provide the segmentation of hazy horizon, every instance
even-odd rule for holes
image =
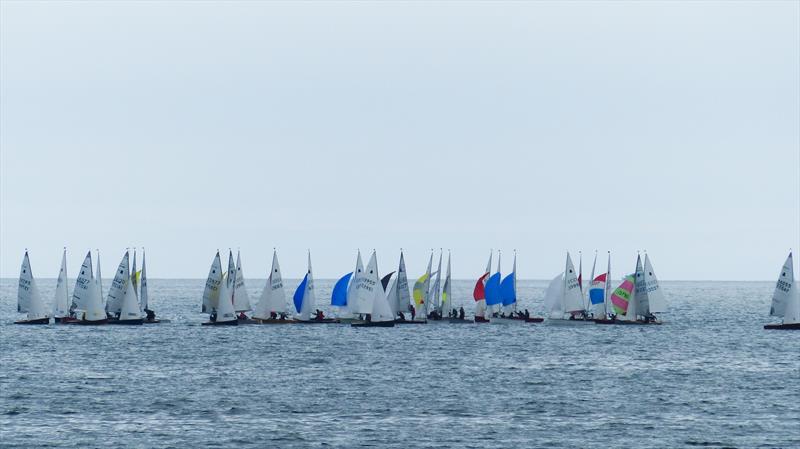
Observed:
[[[307,249],[311,248],[315,277],[331,279],[353,269],[357,247],[366,260],[376,247],[381,273],[395,270],[400,248],[404,248],[409,277],[423,273],[431,248],[453,251],[453,278],[472,279],[484,270],[490,248],[503,249],[503,273],[511,270],[512,250],[517,248],[519,278],[547,280],[563,269],[565,252],[583,250],[583,274],[588,278],[594,249],[599,250],[598,272],[605,271],[607,250],[612,250],[612,275],[634,271],[637,250],[648,251],[660,280],[775,280],[790,248],[800,249],[800,2],[487,3],[79,2],[5,2],[0,3],[0,277],[15,279],[26,247],[37,278],[56,276],[65,244],[70,272],[75,273],[88,249],[101,249],[103,274],[111,274],[127,246],[147,247],[149,278],[204,279],[216,249],[240,248],[247,277],[269,270],[273,247],[277,247],[284,277],[295,278],[305,271]]]

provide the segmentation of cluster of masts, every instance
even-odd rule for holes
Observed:
[[[397,324],[424,324],[430,322],[471,323],[537,323],[545,319],[517,309],[516,250],[511,273],[502,278],[500,252],[498,251],[496,272],[492,272],[492,250],[484,272],[477,280],[473,291],[474,317],[467,319],[463,304],[457,307],[452,294],[451,259],[449,250],[443,282],[442,277],[443,250],[439,255],[437,267],[433,270],[434,253],[432,249],[425,273],[417,279],[410,291],[402,248],[397,270],[380,277],[376,253],[374,249],[365,268],[358,250],[354,270],[342,276],[334,285],[330,301],[334,317],[328,317],[317,308],[310,250],[307,271],[288,304],[276,250],[265,288],[253,307],[245,285],[240,254],[234,264],[233,253],[229,250],[227,267],[224,271],[218,250],[210,267],[202,298],[201,311],[210,315],[206,325],[318,323],[348,323],[357,327],[391,327]],[[28,316],[18,324],[48,324],[52,317],[56,323],[95,324],[138,324],[166,322],[155,318],[155,312],[149,308],[145,254],[142,248],[142,269],[137,271],[136,251],[134,247],[132,268],[129,249],[123,255],[105,300],[100,272],[99,250],[97,256],[97,276],[93,271],[91,251],[86,254],[71,297],[67,292],[66,248],[63,255],[52,308],[47,310],[33,277],[27,249],[21,267],[18,294],[18,311]],[[588,284],[584,287],[581,257],[577,271],[570,255],[566,254],[565,269],[550,281],[544,297],[547,322],[558,324],[662,324],[657,315],[666,311],[666,302],[648,255],[638,255],[634,272],[624,276],[620,284],[612,289],[610,251],[606,271],[596,275],[597,255],[596,251]],[[767,325],[766,329],[800,329],[800,293],[794,277],[791,251],[783,267],[773,296],[770,315],[783,318],[783,324]]]

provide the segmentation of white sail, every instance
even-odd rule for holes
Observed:
[[[316,301],[315,296],[313,274],[310,255],[310,250],[308,256],[308,268],[305,288],[302,294],[302,301],[300,310],[298,314],[298,319],[301,320],[306,321],[310,320],[312,311],[314,311]]]
[[[102,305],[103,299],[104,298],[102,282],[101,267],[100,257],[99,250],[95,250],[97,251],[97,274],[95,280],[101,305]]]
[[[790,290],[790,296],[786,306],[783,321],[784,324],[791,324],[800,323],[800,289],[797,281],[794,281]]]
[[[638,315],[646,316],[650,314],[649,296],[645,283],[644,272],[640,255],[637,258],[636,270],[634,276],[634,286],[635,298],[637,303],[635,307]]]
[[[129,266],[129,253],[127,250],[122,258],[120,263],[115,273],[110,289],[109,288],[106,304],[106,312],[112,314],[121,313],[126,287],[130,281]]]
[[[791,251],[782,268],[773,294],[770,312],[770,316],[784,317],[786,314],[786,310],[792,299],[792,287],[794,283],[793,260]]]
[[[437,268],[435,279],[431,288],[429,297],[433,307],[438,313],[442,314],[443,310],[442,307],[441,298],[440,293],[441,295],[441,280],[442,258],[442,252],[440,249],[440,255]]]
[[[63,251],[61,265],[57,282],[54,298],[53,316],[57,318],[62,318],[69,315],[69,310],[70,297],[68,293],[67,280],[66,249]]]
[[[397,316],[397,312],[405,312],[405,310],[401,310],[398,300],[398,290],[397,286],[398,282],[396,276],[386,296],[386,297],[394,316]]]
[[[254,317],[261,319],[269,319],[272,312],[278,314],[286,312],[286,296],[283,286],[281,273],[276,251],[274,251],[273,256],[272,267],[265,286],[255,310]]]
[[[445,279],[442,290],[442,307],[443,313],[446,309],[448,311],[456,308],[453,304],[452,293],[451,265],[451,256],[448,250],[448,254],[447,269]]]
[[[563,273],[560,273],[554,277],[549,284],[545,294],[544,301],[545,310],[548,312],[550,318],[563,319],[565,312],[563,308],[562,300],[564,289],[564,277]]]
[[[566,263],[564,275],[564,289],[562,299],[562,304],[564,312],[576,312],[584,310],[584,306],[581,289],[570,255],[567,253]]]
[[[18,288],[18,312],[23,313],[27,313],[28,320],[35,320],[49,317],[32,273],[28,253],[26,250],[21,267]]]
[[[371,304],[372,308],[370,312],[372,322],[394,321],[394,314],[387,300],[383,290],[378,272],[377,259],[376,253],[374,250],[366,269],[360,287],[363,290],[369,288],[372,295]]]
[[[364,283],[365,272],[363,267],[361,255],[359,249],[357,256],[357,261],[356,268],[351,279],[348,289],[347,307],[350,312],[356,314],[366,314],[372,312],[372,291],[359,291],[359,286]]]
[[[144,248],[143,249],[142,264],[140,286],[140,300],[141,308],[144,312],[149,310],[149,298],[147,282],[146,269],[146,256]]]
[[[103,306],[102,295],[102,285],[99,276],[100,264],[98,259],[97,269],[98,267],[98,276],[96,279],[93,275],[89,281],[86,293],[84,312],[82,318],[86,321],[98,321],[105,320],[107,317]],[[91,259],[89,255],[89,263],[91,266]],[[92,274],[90,269],[90,274]]]
[[[432,250],[425,274],[422,278],[422,282],[418,279],[414,286],[414,304],[416,311],[416,320],[426,320],[428,307],[429,307],[430,299],[429,291],[432,266],[433,251]]]
[[[226,275],[222,280],[221,285],[219,289],[219,293],[216,310],[217,313],[216,322],[225,322],[237,320],[233,304],[235,294],[236,274],[236,268],[233,262],[232,252],[229,251],[228,269]]]
[[[220,295],[220,289],[222,281],[222,271],[219,251],[217,251],[211,265],[205,286],[202,301],[202,307],[201,311],[204,313],[210,313],[217,309]]]
[[[126,281],[123,290],[123,299],[120,313],[119,320],[136,320],[141,319],[141,311],[134,287],[133,279],[130,276]]]
[[[138,297],[138,285],[139,273],[137,273],[137,267],[136,248],[134,248],[133,255],[133,259],[132,266],[130,274],[130,279],[133,287],[133,291]]]
[[[644,272],[644,278],[649,301],[649,308],[651,313],[662,313],[666,312],[666,301],[663,294],[648,255],[645,253]]]
[[[250,302],[249,295],[246,290],[244,278],[241,263],[240,253],[237,250],[236,277],[236,294],[234,298],[234,308],[236,312],[250,311],[252,308]]]
[[[73,289],[72,303],[70,309],[71,311],[78,310],[86,310],[93,290],[94,279],[92,265],[91,252],[87,252],[85,259],[82,264]]]
[[[398,269],[397,277],[395,282],[396,298],[396,304],[398,308],[397,312],[407,312],[411,300],[408,283],[407,273],[402,250],[401,249],[401,254]]]

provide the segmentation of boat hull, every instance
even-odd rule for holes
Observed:
[[[528,323],[542,323],[544,320],[544,318],[542,317],[529,317],[524,320]]]
[[[148,320],[146,318],[143,322],[143,324],[156,324],[171,323],[171,320],[167,319],[160,319]]]
[[[372,321],[368,322],[364,321],[365,322],[355,322],[351,323],[351,327],[394,327],[396,322],[392,321]]]
[[[296,322],[299,324],[338,324],[341,322],[337,319],[333,318],[325,318],[321,320],[316,319],[308,320],[297,320]]]
[[[612,325],[660,325],[663,323],[660,321],[653,321],[647,322],[638,320],[634,321],[626,320],[618,320],[598,319],[593,320],[595,324]]]
[[[108,324],[115,325],[142,325],[144,321],[144,319],[139,318],[141,319],[123,320],[110,320],[109,319]]]
[[[41,319],[25,320],[15,321],[14,324],[27,325],[34,325],[49,324],[49,318],[39,318]]]
[[[273,319],[269,318],[271,319],[256,319],[258,323],[256,324],[269,325],[276,325],[291,324],[295,324],[298,322],[297,321],[289,319]]]
[[[449,317],[448,322],[452,324],[471,324],[475,322],[473,320],[464,318],[465,319],[457,318],[450,318]]]
[[[480,317],[476,316],[474,319],[474,323],[486,323],[486,324],[490,323],[490,320],[484,317]]]
[[[58,317],[54,318],[56,324],[70,324],[74,323],[78,321],[76,318],[68,317]]]
[[[93,321],[81,320],[77,320],[73,322],[70,322],[70,324],[74,324],[87,326],[96,325],[104,325],[108,324],[108,319],[103,319],[101,320]]]
[[[577,326],[591,324],[595,324],[595,320],[591,319],[577,319],[573,320],[567,319],[556,319],[550,318],[546,320],[546,324],[550,325],[561,326]]]
[[[212,321],[202,323],[203,326],[234,326],[239,325],[238,320],[229,320],[231,321],[227,321],[219,322],[220,321],[210,322]]]
[[[239,319],[241,318],[237,319],[239,325],[246,325],[255,324],[259,324],[258,320],[253,319],[249,318],[245,319]]]
[[[395,319],[395,324],[399,325],[412,324],[427,324],[427,321],[415,320],[399,320]]]
[[[787,324],[769,324],[764,326],[764,330],[800,330],[800,323],[791,323]]]

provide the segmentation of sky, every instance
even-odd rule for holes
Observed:
[[[353,269],[356,249],[378,251],[380,272],[395,270],[401,247],[411,276],[423,273],[431,248],[451,250],[454,278],[473,279],[483,272],[490,249],[502,249],[504,273],[511,268],[512,251],[517,249],[519,278],[549,279],[564,268],[565,253],[582,251],[585,272],[596,249],[603,265],[609,249],[616,275],[634,271],[637,251],[648,251],[659,278],[679,280],[774,280],[790,248],[800,248],[800,2],[89,2],[0,2],[0,277],[16,277],[26,247],[38,277],[56,277],[62,248],[68,247],[70,271],[74,274],[88,249],[101,249],[104,273],[112,273],[126,247],[147,247],[149,277],[205,278],[216,249],[241,248],[245,275],[265,278],[275,246],[285,278],[302,277],[310,248],[316,278],[333,278]]]

